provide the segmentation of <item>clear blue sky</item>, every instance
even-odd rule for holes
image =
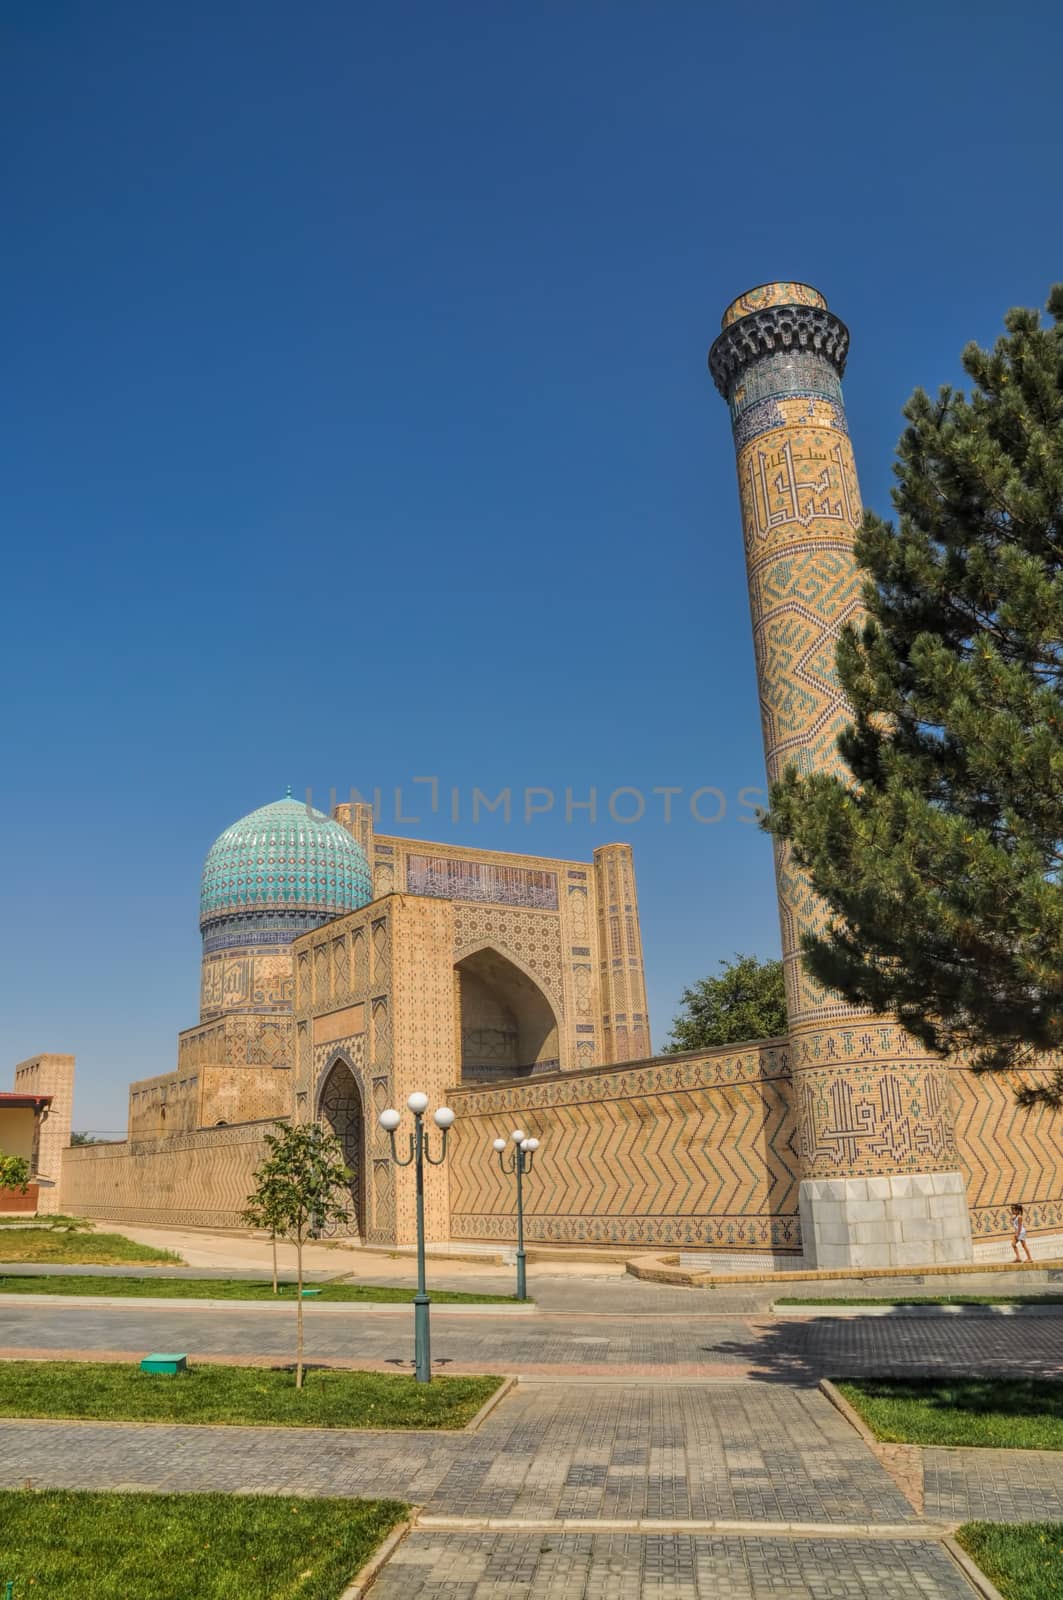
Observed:
[[[729,425],[704,364],[726,302],[766,278],[799,278],[820,287],[854,334],[846,394],[865,500],[885,509],[901,404],[915,385],[954,380],[966,339],[992,340],[1008,304],[1039,303],[1063,267],[1057,6],[945,5],[546,3],[95,4],[8,0],[0,40],[5,350],[0,426],[4,464],[5,835],[2,1060],[50,1049],[78,1054],[77,1126],[123,1128],[126,1080],[173,1067],[176,1030],[198,1020],[197,882],[205,850],[225,824],[284,792],[385,788],[385,830],[574,857],[618,836],[635,844],[655,1041],[663,1043],[681,988],[736,950],[779,950],[769,842],[738,819],[737,791],[764,781]],[[471,789],[553,789],[558,807],[527,824],[467,820]],[[686,797],[703,784],[725,791],[730,814],[715,826],[692,821]],[[622,784],[651,800],[640,823],[614,823],[604,802]],[[431,816],[410,780],[438,776],[445,809]],[[605,813],[565,824],[565,786]],[[683,788],[668,826],[655,785]],[[395,785],[420,824],[394,822]],[[463,820],[449,821],[450,788],[459,789]]]

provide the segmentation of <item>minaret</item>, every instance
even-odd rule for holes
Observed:
[[[862,582],[853,547],[861,516],[860,495],[841,391],[850,334],[817,291],[803,284],[778,282],[745,293],[728,308],[708,358],[712,377],[730,408],[736,454],[763,732],[769,781],[775,782],[788,766],[845,773],[835,741],[852,716],[835,674],[835,649],[842,626],[860,615]],[[888,1018],[872,1017],[816,986],[800,965],[800,934],[823,926],[827,911],[777,840],[776,867],[801,1168],[800,1207],[806,1259],[819,1268],[921,1265],[972,1258],[969,1212],[954,1139],[948,1069]]]

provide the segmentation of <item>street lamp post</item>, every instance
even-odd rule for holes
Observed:
[[[517,1299],[523,1301],[527,1299],[526,1284],[526,1260],[524,1246],[523,1217],[523,1176],[531,1171],[535,1152],[539,1146],[538,1139],[526,1135],[522,1129],[512,1131],[511,1137],[514,1148],[508,1163],[505,1155],[507,1140],[500,1138],[493,1141],[493,1147],[498,1154],[500,1168],[505,1175],[516,1174],[517,1223]]]
[[[429,1317],[430,1300],[426,1290],[424,1219],[424,1162],[441,1166],[446,1157],[448,1131],[455,1120],[455,1113],[446,1106],[439,1107],[432,1118],[442,1135],[440,1153],[436,1158],[432,1156],[423,1120],[428,1104],[428,1096],[422,1092],[415,1092],[408,1097],[407,1105],[414,1116],[415,1130],[409,1136],[409,1152],[406,1158],[399,1158],[396,1145],[396,1131],[401,1121],[401,1113],[390,1107],[380,1113],[379,1122],[389,1135],[392,1162],[401,1167],[415,1165],[418,1286],[414,1302],[415,1338],[415,1381],[431,1382],[430,1328]]]

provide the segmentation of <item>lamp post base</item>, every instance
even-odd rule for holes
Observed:
[[[526,1259],[524,1249],[519,1249],[516,1253],[517,1281],[517,1299],[524,1302],[527,1298],[526,1281]]]
[[[429,1316],[430,1301],[427,1294],[417,1293],[414,1302],[415,1326],[415,1381],[427,1383],[431,1381],[430,1325]]]

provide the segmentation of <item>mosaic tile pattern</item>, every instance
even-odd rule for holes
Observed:
[[[840,387],[848,350],[848,333],[815,290],[782,282],[761,287],[732,304],[708,359],[715,382],[730,406],[733,421],[766,761],[771,783],[789,767],[845,774],[836,742],[851,716],[834,667],[839,633],[861,613],[863,579],[854,560],[853,543],[863,513]],[[802,1178],[822,1178],[955,1170],[958,1163],[948,1074],[889,1021],[870,1017],[816,986],[801,966],[801,937],[824,926],[827,913],[785,845],[775,848]]]
[[[452,899],[488,902],[556,911],[558,907],[557,873],[552,871],[497,865],[493,863],[446,856],[410,852],[406,864],[406,888],[411,893]]]
[[[723,330],[753,313],[775,306],[808,306],[823,309],[827,309],[827,302],[821,293],[809,285],[791,281],[780,281],[758,286],[740,295],[725,311],[721,323]]]
[[[225,916],[245,916],[254,909],[320,912],[322,920],[356,909],[372,899],[372,884],[365,854],[350,832],[324,815],[291,798],[263,806],[227,828],[213,844],[204,863],[200,901],[201,926],[209,927]]]

